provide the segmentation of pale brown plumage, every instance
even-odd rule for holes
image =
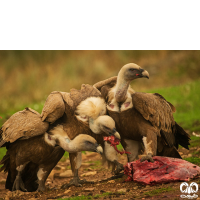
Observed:
[[[42,122],[41,117],[39,113],[30,108],[25,108],[25,110],[21,111],[18,112],[13,115],[5,122],[1,128],[2,132],[1,134],[0,145],[1,147],[4,143],[8,142],[12,143],[17,140],[20,139],[27,139],[35,136],[40,135],[47,131],[49,124],[46,122]]]
[[[131,149],[130,145],[132,140],[138,142],[138,148],[134,151],[138,151],[137,153],[131,152],[135,156],[128,155],[129,161],[136,159],[139,151],[140,143],[144,143],[145,149],[147,154],[169,156],[181,158],[176,149],[179,143],[186,148],[188,148],[189,140],[189,135],[174,121],[173,114],[176,110],[174,106],[169,102],[166,101],[160,94],[156,93],[155,94],[134,92],[130,87],[130,82],[136,78],[149,77],[148,72],[142,69],[137,65],[131,63],[124,66],[120,71],[117,79],[114,77],[95,84],[95,85],[101,92],[107,103],[107,109],[110,116],[115,120],[117,129],[121,135],[123,147],[130,151]],[[152,161],[152,159],[147,156],[142,160],[148,159]]]
[[[106,113],[106,106],[105,102],[100,93],[96,88],[90,85],[83,85],[81,86],[81,90],[73,89],[70,90],[70,93],[60,92],[54,92],[50,94],[45,103],[44,107],[44,111],[42,111],[42,120],[52,123],[49,116],[53,113],[54,123],[49,127],[52,128],[58,124],[62,124],[64,130],[68,135],[71,140],[79,134],[86,134],[90,135],[96,139],[98,143],[104,147],[103,135],[112,134],[116,134],[115,125],[114,120],[110,117],[105,115]],[[70,153],[70,158],[72,170],[76,176],[74,179],[77,179],[75,184],[81,183],[77,176],[78,176],[77,157],[77,153]],[[57,107],[61,108],[61,100],[65,104],[64,109],[61,113],[61,110],[57,115],[55,110]],[[52,102],[49,98],[53,98],[54,100],[52,105],[48,105]],[[60,114],[64,111],[64,114],[60,118]],[[56,94],[56,98],[52,97]],[[104,129],[105,125],[108,129]],[[59,104],[58,106],[54,104]]]
[[[18,140],[11,144],[10,143],[6,154],[0,163],[3,164],[0,171],[8,172],[6,183],[6,189],[15,190],[20,189],[24,191],[35,191],[36,189],[39,191],[45,191],[45,182],[49,174],[53,168],[61,158],[66,150],[67,151],[73,153],[83,151],[94,151],[100,153],[104,152],[103,151],[102,147],[99,146],[94,138],[88,135],[81,134],[74,138],[74,140],[69,140],[67,133],[64,132],[62,126],[57,126],[48,133],[30,138],[26,140]],[[33,174],[30,177],[29,173]]]

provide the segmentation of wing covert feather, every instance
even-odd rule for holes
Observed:
[[[61,92],[55,91],[53,92],[51,92],[49,96],[47,98],[45,103],[41,114],[42,120],[42,121],[46,121],[50,123],[53,123],[58,119],[63,116],[63,115],[65,111],[65,104],[63,98],[63,94]]]
[[[175,122],[173,116],[173,109],[170,104],[166,101],[164,97],[163,98],[160,94],[154,93],[156,94],[146,93],[141,93],[137,92],[133,94],[132,95],[132,99],[134,108],[140,112],[144,118],[150,122],[154,127],[160,130],[162,135],[163,133],[168,144],[170,144],[174,143],[174,136],[172,132],[172,128],[175,124]]]
[[[35,136],[40,135],[46,132],[49,126],[50,125],[46,122],[43,122],[39,113],[30,108],[25,108],[25,110],[21,111],[18,112],[12,115],[3,125],[1,129],[2,131],[1,135],[2,139],[2,141],[0,141],[0,146],[4,144],[6,142],[13,142],[20,138],[21,139],[27,139]]]

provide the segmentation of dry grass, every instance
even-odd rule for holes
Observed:
[[[134,83],[134,88],[138,91],[172,85],[176,85],[199,78],[200,70],[200,51],[0,51],[0,100],[1,104],[0,109],[0,117],[11,110],[15,112],[24,107],[36,102],[41,102],[43,103],[50,92],[55,90],[62,91],[68,91],[72,88],[76,88],[79,89],[82,83],[94,84],[96,82],[117,74],[120,68],[125,64],[133,61],[150,72],[150,79],[148,80],[141,79]]]

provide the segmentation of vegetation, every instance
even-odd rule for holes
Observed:
[[[118,192],[113,192],[115,193],[111,192],[104,192],[106,193],[99,194],[93,195],[95,196],[89,196],[91,195],[87,196],[84,195],[78,196],[67,198],[57,199],[60,200],[82,200],[93,199],[97,199],[103,197],[114,196],[118,196],[124,193]]]
[[[161,194],[164,192],[167,192],[175,190],[174,189],[170,187],[166,187],[168,188],[160,188],[150,191],[144,193],[144,195],[151,196],[153,196]]]
[[[133,81],[132,85],[135,91],[156,92],[162,95],[175,106],[177,110],[174,114],[175,120],[185,129],[192,131],[200,131],[200,97],[199,88],[200,82],[199,78],[200,70],[200,51],[0,51],[0,64],[1,68],[0,79],[0,126],[14,113],[28,106],[41,113],[45,101],[50,92],[55,90],[62,91],[68,91],[72,88],[80,88],[81,83],[93,84],[98,81],[104,79],[117,75],[120,68],[125,64],[131,62],[135,62],[150,72],[150,79],[140,79]],[[199,144],[200,138],[192,137],[191,147]],[[5,154],[5,148],[0,148],[0,160]],[[64,159],[68,158],[67,152]],[[119,149],[123,148],[120,144]]]

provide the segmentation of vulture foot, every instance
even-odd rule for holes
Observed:
[[[152,154],[147,154],[149,155],[144,156],[141,158],[141,162],[144,162],[146,160],[153,163],[154,161],[152,157]]]
[[[116,170],[114,170],[114,174],[117,175],[123,170],[124,170],[124,168],[122,164],[115,160],[114,159],[114,163],[116,166]]]
[[[83,186],[81,185],[85,183],[90,183],[91,184],[95,182],[89,181],[84,180],[86,179],[80,180],[79,177],[75,177],[67,184],[62,185],[62,187],[60,188],[64,189],[74,185],[74,186],[79,187]]]
[[[37,191],[38,192],[44,192],[46,190],[45,185],[39,185]]]
[[[20,175],[17,175],[12,188],[12,191],[19,190],[24,191],[22,192],[27,192],[27,190],[26,190],[23,182]]]

